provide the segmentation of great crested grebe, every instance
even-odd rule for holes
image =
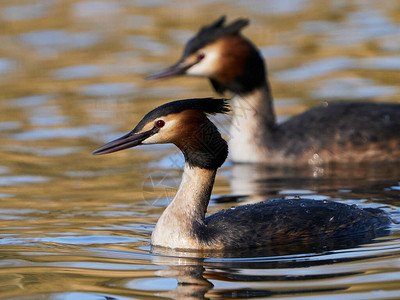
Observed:
[[[221,211],[206,218],[205,216],[217,170],[224,162],[228,153],[228,146],[216,127],[206,116],[211,114],[225,113],[229,110],[225,99],[204,98],[175,101],[163,105],[148,113],[131,132],[102,146],[92,153],[96,155],[109,153],[145,144],[173,143],[181,150],[185,158],[185,166],[181,184],[173,200],[160,217],[152,234],[151,245],[156,246],[184,249],[235,249],[294,242],[306,242],[365,232],[374,233],[381,228],[387,227],[391,222],[389,215],[382,210],[369,208],[364,209],[340,203],[329,201],[302,199],[279,199],[241,206]]]
[[[360,102],[336,102],[314,108],[296,116],[281,124],[276,123],[271,94],[263,59],[258,50],[251,42],[239,33],[248,24],[248,20],[240,19],[225,26],[225,16],[210,25],[203,27],[186,45],[181,59],[174,65],[147,77],[147,79],[157,79],[180,75],[196,76],[209,78],[214,89],[219,93],[229,90],[232,94],[233,114],[229,139],[230,157],[235,162],[277,164],[321,164],[333,162],[393,161],[400,161],[400,104],[380,104]]]

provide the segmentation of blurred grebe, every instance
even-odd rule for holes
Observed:
[[[271,92],[263,59],[258,50],[249,40],[239,33],[249,22],[243,18],[225,26],[225,16],[210,25],[203,27],[186,45],[181,59],[174,65],[147,77],[147,79],[157,79],[180,75],[204,77],[209,79],[216,92],[223,93],[226,89],[232,93],[233,113],[229,141],[230,155],[233,162],[279,164],[321,164],[333,162],[400,161],[400,104],[394,104],[355,102],[338,102],[313,108],[288,120],[281,124],[277,124],[273,107]]]
[[[227,100],[207,98],[175,101],[161,106],[148,113],[131,132],[102,146],[92,153],[96,155],[109,153],[145,144],[173,143],[181,150],[185,158],[185,166],[181,184],[173,200],[160,217],[152,234],[151,245],[184,249],[222,249],[245,248],[299,241],[306,242],[366,232],[372,233],[389,225],[391,220],[387,213],[379,209],[368,208],[364,209],[340,203],[329,201],[302,199],[277,199],[237,207],[221,211],[206,218],[205,216],[217,170],[224,162],[228,153],[227,144],[214,124],[207,118],[207,114],[227,113]]]

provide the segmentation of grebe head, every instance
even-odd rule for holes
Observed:
[[[185,75],[203,77],[209,78],[214,88],[218,93],[222,93],[227,89],[237,93],[246,93],[261,85],[265,82],[265,70],[263,60],[254,45],[240,34],[241,29],[248,25],[249,21],[245,19],[239,19],[225,26],[225,15],[210,25],[202,27],[198,33],[187,42],[181,59],[175,64],[167,68],[147,77],[147,79],[158,79],[181,75]]]
[[[149,112],[137,125],[132,131],[125,135],[100,147],[93,152],[94,155],[106,154],[141,145],[152,144],[173,143],[182,151],[188,164],[194,166],[206,169],[216,169],[222,165],[226,158],[228,153],[226,141],[221,136],[215,125],[206,116],[210,115],[229,112],[229,108],[226,99],[202,98],[194,99],[180,100],[164,104]]]

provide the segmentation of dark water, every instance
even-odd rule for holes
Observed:
[[[183,159],[175,148],[169,145],[145,147],[101,157],[90,156],[95,148],[131,129],[146,112],[158,105],[174,99],[215,95],[206,80],[182,78],[146,83],[145,76],[174,62],[179,56],[184,43],[201,26],[226,13],[229,20],[246,16],[252,23],[243,33],[257,44],[266,58],[277,111],[280,121],[327,100],[346,99],[386,102],[400,102],[400,5],[398,1],[319,1],[315,0],[223,1],[188,1],[131,0],[109,1],[2,0],[0,6],[0,299],[151,299],[165,297],[180,299],[222,298],[337,299],[400,299],[400,225],[393,225],[392,230],[379,237],[353,237],[319,245],[292,245],[224,255],[216,253],[167,252],[156,249],[150,254],[149,239],[156,220],[173,196],[180,181]],[[282,168],[236,165],[227,162],[218,173],[209,212],[268,198],[298,195],[302,197],[333,200],[365,207],[379,207],[391,213],[394,220],[400,221],[400,164],[375,164],[295,168]]]

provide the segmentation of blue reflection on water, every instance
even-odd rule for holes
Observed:
[[[128,28],[135,29],[141,29],[146,26],[155,26],[154,24],[154,20],[152,17],[148,16],[136,15],[132,15],[134,16],[128,16],[125,21]]]
[[[0,174],[5,174],[10,172],[10,169],[8,167],[4,166],[0,166]]]
[[[86,78],[91,77],[98,76],[102,74],[102,69],[101,67],[97,65],[92,65],[84,64],[82,65],[72,66],[64,68],[59,69],[54,71],[53,72],[54,77],[58,79],[71,79]]]
[[[360,59],[357,62],[356,67],[364,69],[385,70],[400,70],[400,56],[397,55],[395,56],[375,57]]]
[[[106,295],[101,295],[97,293],[94,294],[81,292],[67,292],[63,293],[51,294],[48,299],[59,300],[75,300],[80,299],[89,300],[110,299],[127,300],[131,300],[134,298],[130,297],[128,297],[120,296],[118,293],[118,296],[109,295],[108,294],[109,298],[105,298]]]
[[[10,151],[24,153],[28,153],[36,155],[36,156],[49,157],[63,156],[75,153],[79,153],[83,150],[82,149],[81,147],[74,147],[52,148],[46,148],[29,146],[23,145],[25,146],[9,145],[8,146],[4,146],[3,149]]]
[[[387,35],[383,37],[379,38],[379,44],[380,48],[384,51],[396,52],[400,52],[400,26],[399,26],[397,34]]]
[[[263,0],[249,0],[247,1],[236,1],[238,6],[244,6],[248,9],[255,13],[263,14],[268,15],[282,15],[295,13],[303,10],[307,8],[310,1],[308,0],[271,0],[267,1]]]
[[[0,211],[0,219],[5,220],[27,219],[32,219],[32,217],[30,216],[26,217],[20,216],[18,215],[30,214],[38,212],[36,211],[38,210],[30,209],[24,209],[20,208],[16,209],[11,209],[1,208]],[[46,213],[48,212],[44,212],[42,213]]]
[[[168,97],[177,97],[183,95],[190,95],[189,92],[189,88],[181,86],[174,86],[168,85],[170,86],[163,86],[153,87],[150,89],[143,90],[143,92],[142,93],[148,97],[165,97],[165,95],[168,95]]]
[[[0,58],[0,75],[3,74],[13,72],[16,67],[16,63],[13,61],[9,59],[5,58]]]
[[[15,5],[2,8],[1,13],[1,18],[7,21],[14,21],[29,20],[41,18],[45,16],[48,12],[52,4],[50,1],[41,0],[36,2],[37,3],[22,5]]]
[[[279,45],[276,45],[272,46],[264,47],[260,49],[262,56],[266,58],[266,59],[273,58],[288,56],[292,54],[293,52],[291,48],[287,46]]]
[[[133,52],[127,53],[119,53],[114,57],[120,62],[110,65],[93,65],[85,64],[67,67],[55,70],[52,73],[55,78],[62,80],[80,79],[83,78],[99,77],[104,75],[117,74],[138,74],[145,75],[163,67],[163,64],[154,62],[150,63],[141,61],[133,63],[131,63],[131,59],[137,55]],[[126,88],[130,91],[132,87],[132,83],[107,83],[109,84],[102,83],[93,85],[89,88],[85,89],[105,89],[109,90],[116,85],[116,90]],[[123,90],[123,94],[128,93]]]
[[[21,175],[17,176],[6,176],[0,177],[0,186],[15,186],[32,183],[41,183],[45,182],[50,181],[50,178],[42,176],[28,175]]]
[[[126,38],[128,45],[132,46],[139,49],[145,50],[149,52],[154,55],[163,55],[167,52],[168,48],[165,44],[155,41],[153,37],[148,36],[144,36],[136,35],[134,36],[130,36]]]
[[[92,31],[90,32],[86,32],[70,33],[64,30],[38,30],[20,34],[20,39],[25,45],[37,47],[36,48],[37,53],[41,55],[54,54],[54,52],[62,51],[79,48],[85,48],[94,45],[98,43],[102,40],[102,36],[100,33]]]
[[[329,21],[325,21],[319,20],[321,21],[310,21],[301,23],[300,26],[302,32],[308,34],[325,34],[332,31],[336,29],[337,23]]]
[[[82,94],[92,96],[112,96],[127,95],[132,94],[136,91],[136,86],[132,83],[101,83],[97,84],[90,84],[83,87],[80,90]]]
[[[8,106],[11,107],[36,107],[40,105],[44,105],[54,97],[54,95],[44,94],[42,95],[35,95],[17,98],[7,100],[8,102]]]
[[[130,0],[129,2],[133,5],[137,6],[148,7],[164,6],[168,6],[168,4],[172,5],[176,5],[174,1],[156,0]]]
[[[86,126],[67,128],[55,128],[39,129],[35,129],[28,131],[18,133],[11,135],[12,139],[19,140],[38,140],[45,139],[66,138],[91,137],[95,134],[97,134],[110,131],[109,126],[105,125],[90,125]]]
[[[312,96],[315,98],[324,99],[328,98],[332,99],[336,98],[349,99],[353,99],[370,98],[388,96],[395,95],[399,93],[399,88],[392,86],[383,86],[375,85],[373,81],[371,80],[359,78],[340,78],[336,79],[332,79],[323,81],[321,87],[311,92]]]
[[[69,118],[62,116],[34,116],[30,118],[30,123],[34,125],[42,125],[40,126],[47,125],[59,125],[66,124]]]
[[[6,122],[0,122],[0,131],[14,130],[19,129],[22,127],[21,122],[15,121],[10,121]]]
[[[0,193],[0,199],[3,198],[7,198],[14,197],[14,194],[6,193]]]
[[[377,10],[363,10],[355,12],[349,14],[347,20],[341,23],[334,29],[330,32],[330,36],[325,40],[329,44],[337,44],[343,46],[349,46],[353,44],[368,41],[389,34],[395,34],[399,31],[398,26],[395,26],[390,19],[382,15],[384,12]]]
[[[118,14],[121,12],[121,3],[117,2],[101,1],[82,1],[72,5],[72,12],[73,16],[81,18],[85,18],[89,17],[91,18],[108,16]]]
[[[277,72],[275,75],[276,79],[283,82],[298,81],[306,80],[310,79],[331,73],[340,70],[349,69],[353,64],[354,60],[348,57],[335,57],[333,58],[329,58],[309,63],[294,69]]]
[[[57,237],[51,236],[47,232],[48,237],[20,237],[22,238],[6,237],[0,239],[0,245],[15,244],[44,243],[54,243],[76,245],[85,245],[104,244],[127,243],[133,243],[142,241],[143,239],[138,238],[134,237],[114,236],[94,236],[90,235],[82,236],[61,236]]]

